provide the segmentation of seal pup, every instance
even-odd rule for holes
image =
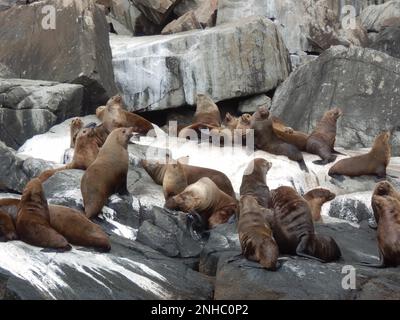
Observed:
[[[255,261],[259,263],[268,270],[276,270],[279,254],[279,249],[276,243],[270,226],[263,213],[264,210],[269,210],[261,207],[255,197],[250,195],[245,195],[240,198],[239,208],[240,216],[239,214],[238,230],[242,253],[248,260]]]
[[[284,186],[271,191],[272,201],[274,216],[273,231],[274,237],[279,247],[280,252],[284,254],[295,254],[299,256],[317,260],[321,262],[330,262],[339,260],[341,256],[341,252],[335,240],[331,237],[315,233],[311,210],[306,200],[297,193],[293,188]]]
[[[340,108],[335,108],[326,112],[322,118],[317,124],[316,128],[314,130],[307,139],[306,150],[308,153],[315,154],[321,157],[322,160],[319,160],[312,162],[319,165],[324,165],[332,162],[336,160],[336,157],[334,147],[336,138],[337,124],[337,120],[344,114]]]
[[[312,216],[314,222],[322,221],[321,214],[321,209],[323,204],[334,199],[336,196],[335,194],[328,190],[323,188],[317,188],[308,192],[303,196],[304,198],[308,203],[310,207]]]
[[[55,249],[62,251],[67,251],[72,249],[65,237],[59,233],[50,226],[50,215],[47,201],[45,197],[42,185],[39,179],[35,178],[28,182],[23,191],[16,220],[16,229],[19,239],[29,244],[40,247]]]
[[[375,175],[379,178],[386,178],[386,169],[390,162],[391,152],[390,140],[391,134],[388,130],[376,136],[372,149],[366,154],[348,158],[340,160],[331,167],[328,173],[331,177],[342,175],[354,177],[365,175]]]
[[[133,128],[118,128],[111,132],[103,146],[100,150],[96,159],[87,169],[81,179],[81,190],[83,198],[85,213],[88,218],[93,218],[99,214],[110,196],[115,193],[127,194],[127,177],[129,162],[129,158],[127,149],[128,143],[133,134]]]
[[[278,138],[275,134],[273,128],[272,118],[267,108],[263,107],[259,107],[258,111],[253,114],[251,122],[251,127],[254,131],[254,139],[256,148],[276,155],[282,155],[287,156],[290,160],[297,161],[302,170],[307,172],[308,170],[305,164],[302,153],[300,151],[297,147],[291,144],[285,142]]]
[[[168,209],[182,211],[188,213],[197,212],[202,217],[203,221],[208,221],[208,228],[213,228],[216,226],[227,222],[231,216],[237,212],[238,206],[236,199],[233,198],[219,189],[215,183],[211,179],[204,177],[199,180],[195,183],[190,185],[182,192],[166,201],[165,206]]]

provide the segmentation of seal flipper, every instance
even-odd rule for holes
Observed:
[[[307,166],[303,158],[302,160],[298,161],[299,166],[301,170],[307,173],[309,173],[308,167]]]
[[[373,268],[385,268],[384,260],[381,252],[379,252],[380,257],[379,262],[380,263],[363,262],[364,261],[356,263],[358,265]]]
[[[331,177],[336,180],[340,182],[344,182],[345,181],[345,177],[344,175],[334,174],[330,174]]]
[[[334,149],[330,152],[332,152],[332,154],[339,155],[347,156],[347,154],[342,153]]]
[[[68,244],[66,247],[62,248],[44,248],[40,250],[40,252],[49,253],[61,253],[66,252],[72,250],[72,246]]]

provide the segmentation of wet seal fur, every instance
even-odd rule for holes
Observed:
[[[336,196],[335,194],[328,190],[323,188],[317,188],[308,192],[303,196],[304,198],[308,203],[310,207],[313,220],[314,222],[322,221],[321,216],[321,209],[323,204],[334,199]]]
[[[319,160],[312,162],[319,165],[323,165],[327,164],[336,160],[336,155],[333,153],[337,153],[334,148],[336,138],[337,124],[337,120],[344,114],[340,108],[335,108],[326,112],[322,118],[317,124],[316,128],[310,135],[307,140],[306,151],[312,154],[315,154],[321,157],[322,160]]]
[[[88,218],[93,218],[99,214],[110,196],[115,193],[128,194],[127,187],[127,177],[129,162],[129,158],[127,149],[128,143],[133,134],[133,128],[118,128],[111,132],[103,146],[100,150],[96,159],[86,170],[81,180],[81,190],[83,198],[85,213]]]
[[[364,175],[375,175],[379,178],[386,178],[386,169],[390,162],[391,152],[390,139],[391,135],[389,130],[378,135],[375,139],[372,149],[366,154],[348,158],[340,160],[332,166],[328,172],[329,176],[343,175],[352,177],[356,177]]]
[[[274,214],[273,229],[273,233],[276,241],[279,247],[280,252],[284,254],[295,254],[299,256],[317,260],[321,262],[330,262],[339,260],[341,256],[341,252],[335,240],[331,237],[315,233],[313,221],[312,222],[311,210],[306,200],[302,197],[291,187],[280,187],[271,191]]]
[[[266,210],[271,211],[262,207],[258,203],[256,197],[249,195],[245,195],[240,197],[239,211],[240,211],[238,227],[239,238],[242,250],[242,254],[249,260],[259,262],[262,266],[268,270],[276,270],[278,265],[279,249],[272,234],[272,230],[265,217],[264,212]]]
[[[298,162],[302,170],[308,171],[304,161],[303,156],[299,149],[295,146],[291,144],[285,142],[279,138],[275,133],[273,129],[273,121],[268,110],[264,107],[260,107],[256,113],[254,113],[251,122],[251,127],[254,131],[254,139],[256,148],[276,155],[282,155],[287,156],[291,160]]]
[[[205,177],[190,185],[182,192],[166,201],[165,206],[167,209],[183,211],[187,213],[196,212],[201,216],[203,220],[208,222],[208,227],[212,228],[220,224],[226,223],[232,215],[236,214],[238,205],[236,200],[219,189],[215,183],[209,178]]]

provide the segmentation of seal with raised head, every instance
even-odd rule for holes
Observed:
[[[233,131],[237,126],[239,122],[239,118],[234,116],[228,112],[227,112],[224,118],[223,123],[224,127],[225,127]]]
[[[295,146],[301,151],[306,151],[307,140],[309,136],[309,135],[303,132],[294,130],[290,127],[286,126],[286,124],[280,119],[274,116],[272,118],[274,131],[277,136],[284,141]]]
[[[0,210],[0,242],[4,242],[18,239],[14,222],[11,216],[5,212],[4,212]]]
[[[378,210],[375,205],[375,204],[374,200],[373,202],[374,196],[389,196],[394,198],[400,201],[400,194],[390,182],[386,181],[381,181],[376,185],[371,198],[371,207],[372,207],[376,225],[371,225],[369,226],[375,229],[376,228],[379,221],[379,217]]]
[[[78,132],[82,129],[84,125],[83,121],[79,118],[75,118],[71,121],[70,128],[70,148],[74,148],[75,146],[75,142]]]
[[[313,220],[313,221],[318,222],[316,221],[321,221],[321,209],[323,204],[334,199],[336,196],[335,194],[328,190],[323,188],[317,188],[308,192],[303,196],[304,198],[308,203],[310,207]]]
[[[219,171],[212,169],[201,167],[193,166],[185,164],[181,164],[184,170],[186,177],[188,185],[192,184],[196,182],[203,177],[207,177],[211,179],[222,191],[235,198],[236,196],[231,182],[227,176],[223,173]],[[145,170],[150,176],[156,184],[161,185],[163,184],[166,168],[166,164],[155,161],[141,159],[140,163]]]
[[[335,240],[331,237],[315,233],[310,207],[305,199],[298,194],[292,187],[280,187],[271,191],[274,216],[273,231],[274,237],[279,247],[280,252],[284,254],[295,254],[299,256],[318,260],[322,262],[329,262],[338,260],[341,256],[341,252]]]
[[[105,128],[109,132],[113,131],[116,128],[128,127],[132,127],[134,132],[143,135],[147,134],[149,131],[154,129],[153,125],[149,121],[142,117],[137,114],[129,112],[124,109],[123,104],[122,98],[119,94],[110,98],[105,106],[104,110],[101,109],[95,112],[101,118]]]
[[[118,128],[111,132],[103,146],[100,150],[96,159],[86,170],[81,180],[81,190],[83,198],[85,213],[88,218],[93,218],[99,214],[110,196],[115,193],[127,194],[127,177],[129,162],[129,158],[127,149],[128,143],[133,134],[133,128]]]
[[[186,175],[183,167],[181,163],[182,160],[178,159],[177,161],[173,160],[168,157],[162,187],[163,185],[163,192],[166,201],[171,197],[176,195],[182,192],[188,185]]]
[[[271,228],[264,215],[263,211],[270,209],[261,208],[255,196],[245,195],[240,197],[239,212],[240,212],[238,226],[239,239],[240,241],[243,256],[250,260],[258,262],[265,268],[269,270],[276,270],[279,253],[279,248],[275,241]]]
[[[225,223],[229,220],[229,218],[237,212],[237,200],[228,195],[219,189],[215,183],[209,178],[205,177],[190,185],[182,192],[166,201],[165,206],[168,209],[182,211],[188,213],[196,212],[202,217],[203,221],[207,222],[210,229],[217,225]]]
[[[312,162],[316,164],[323,165],[335,161],[336,157],[334,147],[336,138],[337,124],[337,120],[344,114],[340,108],[335,108],[326,112],[322,118],[318,123],[314,131],[310,135],[307,140],[306,149],[307,152],[320,156],[322,160],[319,160]]]
[[[208,95],[202,94],[198,94],[197,97],[196,107],[196,111],[193,117],[192,123],[201,123],[206,124],[210,126],[217,127],[221,127],[221,117],[220,112],[218,107]]]
[[[16,229],[19,239],[29,244],[40,247],[49,248],[65,251],[70,250],[71,247],[65,237],[52,228],[50,224],[50,215],[47,201],[45,197],[42,185],[39,179],[35,178],[28,182],[23,191],[16,220]]]
[[[75,169],[86,170],[95,160],[108,135],[108,134],[103,125],[101,125],[94,128],[87,128],[81,129],[77,135],[74,153],[72,161],[66,165],[59,168],[53,169],[49,169],[42,172],[38,177],[42,183],[48,179],[57,172],[70,169]]]
[[[303,170],[308,171],[306,166],[304,162],[303,156],[299,149],[295,146],[291,144],[285,142],[279,138],[278,138],[273,129],[273,122],[269,112],[266,107],[259,107],[258,111],[252,115],[251,127],[254,131],[254,140],[256,148],[276,155],[282,155],[287,156],[290,160],[297,161],[302,169]]]
[[[250,162],[245,171],[242,178],[242,182],[240,188],[240,195],[242,196],[249,195],[254,196],[257,200],[258,204],[264,208],[268,208],[271,207],[271,202],[270,191],[266,183],[266,176],[268,172],[272,166],[272,164],[266,160],[262,158],[256,158]]]
[[[379,218],[377,234],[378,245],[380,257],[380,261],[378,264],[368,263],[361,263],[362,265],[381,268],[386,267],[396,267],[400,265],[400,201],[394,197],[388,196],[383,196],[373,195],[372,201],[377,211]]]
[[[342,175],[354,177],[365,175],[375,175],[379,178],[383,178],[386,177],[386,169],[390,162],[391,152],[390,139],[391,135],[389,130],[378,135],[375,139],[372,149],[366,154],[348,158],[340,160],[332,166],[328,172],[329,176]]]

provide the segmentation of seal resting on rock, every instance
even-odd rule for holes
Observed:
[[[326,112],[322,118],[318,123],[315,129],[308,138],[307,141],[306,150],[308,153],[315,154],[321,157],[322,160],[319,160],[312,162],[319,165],[323,165],[327,164],[336,160],[334,146],[336,138],[337,124],[337,120],[344,114],[340,108],[335,108]]]
[[[16,229],[19,239],[29,244],[40,247],[56,249],[62,251],[66,251],[72,249],[65,237],[59,233],[50,226],[50,217],[48,205],[40,180],[36,178],[28,182],[23,192],[18,211],[16,221]]]
[[[274,131],[277,136],[284,141],[295,146],[301,151],[306,151],[307,140],[309,136],[309,135],[300,131],[296,131],[292,129],[292,128],[285,125],[282,120],[274,116],[272,118]]]
[[[232,215],[234,215],[237,211],[237,201],[233,198],[219,189],[215,183],[209,178],[205,177],[190,185],[182,192],[166,201],[165,206],[168,209],[182,211],[188,213],[196,212],[201,216],[203,220],[208,222],[208,227],[212,228],[220,224],[226,223]]]
[[[291,144],[285,142],[278,138],[275,133],[273,129],[273,122],[269,112],[266,107],[259,107],[258,111],[252,115],[251,127],[254,131],[254,139],[256,148],[276,155],[282,155],[286,156],[291,160],[298,162],[302,170],[308,171],[306,166],[304,162],[303,156],[299,149],[295,146]]]
[[[335,240],[328,236],[317,234],[315,232],[310,208],[306,200],[302,197],[291,187],[279,187],[271,192],[273,209],[274,213],[273,230],[274,237],[279,247],[280,252],[284,254],[295,254],[299,256],[317,260],[324,262],[330,262],[338,260],[341,256],[341,252]]]
[[[93,218],[99,214],[110,196],[115,193],[127,194],[127,177],[129,162],[129,158],[127,149],[128,143],[133,134],[133,128],[118,128],[111,132],[103,146],[100,150],[96,159],[86,170],[81,180],[81,190],[85,209],[85,213],[88,218]]]
[[[365,175],[375,175],[379,178],[383,178],[386,177],[386,169],[390,162],[391,152],[390,139],[391,135],[389,130],[378,135],[375,139],[372,149],[366,154],[348,158],[340,160],[332,166],[328,172],[329,176],[342,175],[353,177]]]
[[[372,199],[373,204],[376,209],[378,217],[379,215],[378,224],[377,237],[380,256],[380,264],[362,263],[360,264],[371,267],[396,267],[400,265],[400,201],[394,197],[374,195]]]
[[[163,180],[163,192],[166,201],[171,197],[176,195],[182,192],[188,185],[186,176],[185,171],[181,163],[182,159],[178,159],[176,162],[168,157],[167,160],[166,168]]]
[[[378,210],[375,205],[375,204],[374,200],[373,202],[374,196],[389,196],[394,198],[400,201],[400,192],[398,192],[390,182],[386,181],[381,181],[383,182],[380,182],[376,185],[371,198],[371,206],[373,210],[376,225],[372,225],[370,224],[369,226],[375,229],[377,228],[377,224],[379,221],[379,217]]]
[[[326,189],[322,188],[317,188],[308,192],[303,196],[304,198],[308,203],[310,207],[313,220],[313,221],[318,222],[316,221],[321,221],[321,211],[322,205],[326,202],[333,200],[336,196],[335,194]]]
[[[264,208],[268,208],[271,207],[271,202],[270,191],[266,183],[266,176],[268,172],[272,166],[272,164],[266,160],[261,158],[258,158],[251,161],[246,169],[242,178],[242,182],[240,188],[240,196],[249,195],[254,196],[257,200],[258,204]]]
[[[108,134],[103,125],[101,125],[94,128],[85,128],[79,131],[76,137],[76,141],[74,153],[72,161],[68,164],[59,168],[46,170],[41,173],[38,178],[40,179],[42,183],[48,179],[57,172],[70,169],[75,169],[86,170],[95,160],[108,135]]]
[[[107,131],[110,132],[117,128],[128,127],[132,127],[134,132],[142,135],[146,135],[150,130],[154,129],[153,125],[147,120],[137,114],[126,111],[123,107],[123,103],[122,98],[119,94],[110,98],[107,103],[103,110],[103,106],[96,110],[96,114],[100,117]]]
[[[242,250],[242,254],[248,259],[260,263],[265,268],[269,270],[276,270],[279,254],[279,250],[272,233],[272,230],[265,217],[264,212],[266,210],[271,211],[268,209],[262,208],[258,203],[256,197],[249,195],[245,195],[240,197],[239,213],[240,211],[238,227],[239,238]]]
[[[70,128],[70,148],[74,148],[75,147],[75,143],[76,137],[79,131],[83,128],[84,124],[82,120],[79,118],[75,118],[71,121]]]
[[[4,242],[18,239],[14,222],[11,216],[8,214],[0,210],[0,242]]]
[[[196,182],[203,177],[207,177],[211,179],[221,190],[234,198],[236,198],[231,182],[227,176],[223,173],[219,171],[207,168],[194,166],[189,165],[181,163],[185,173],[187,180],[188,185],[192,184]],[[141,159],[140,163],[145,170],[150,176],[156,184],[161,185],[163,184],[166,168],[166,164],[155,161]]]

